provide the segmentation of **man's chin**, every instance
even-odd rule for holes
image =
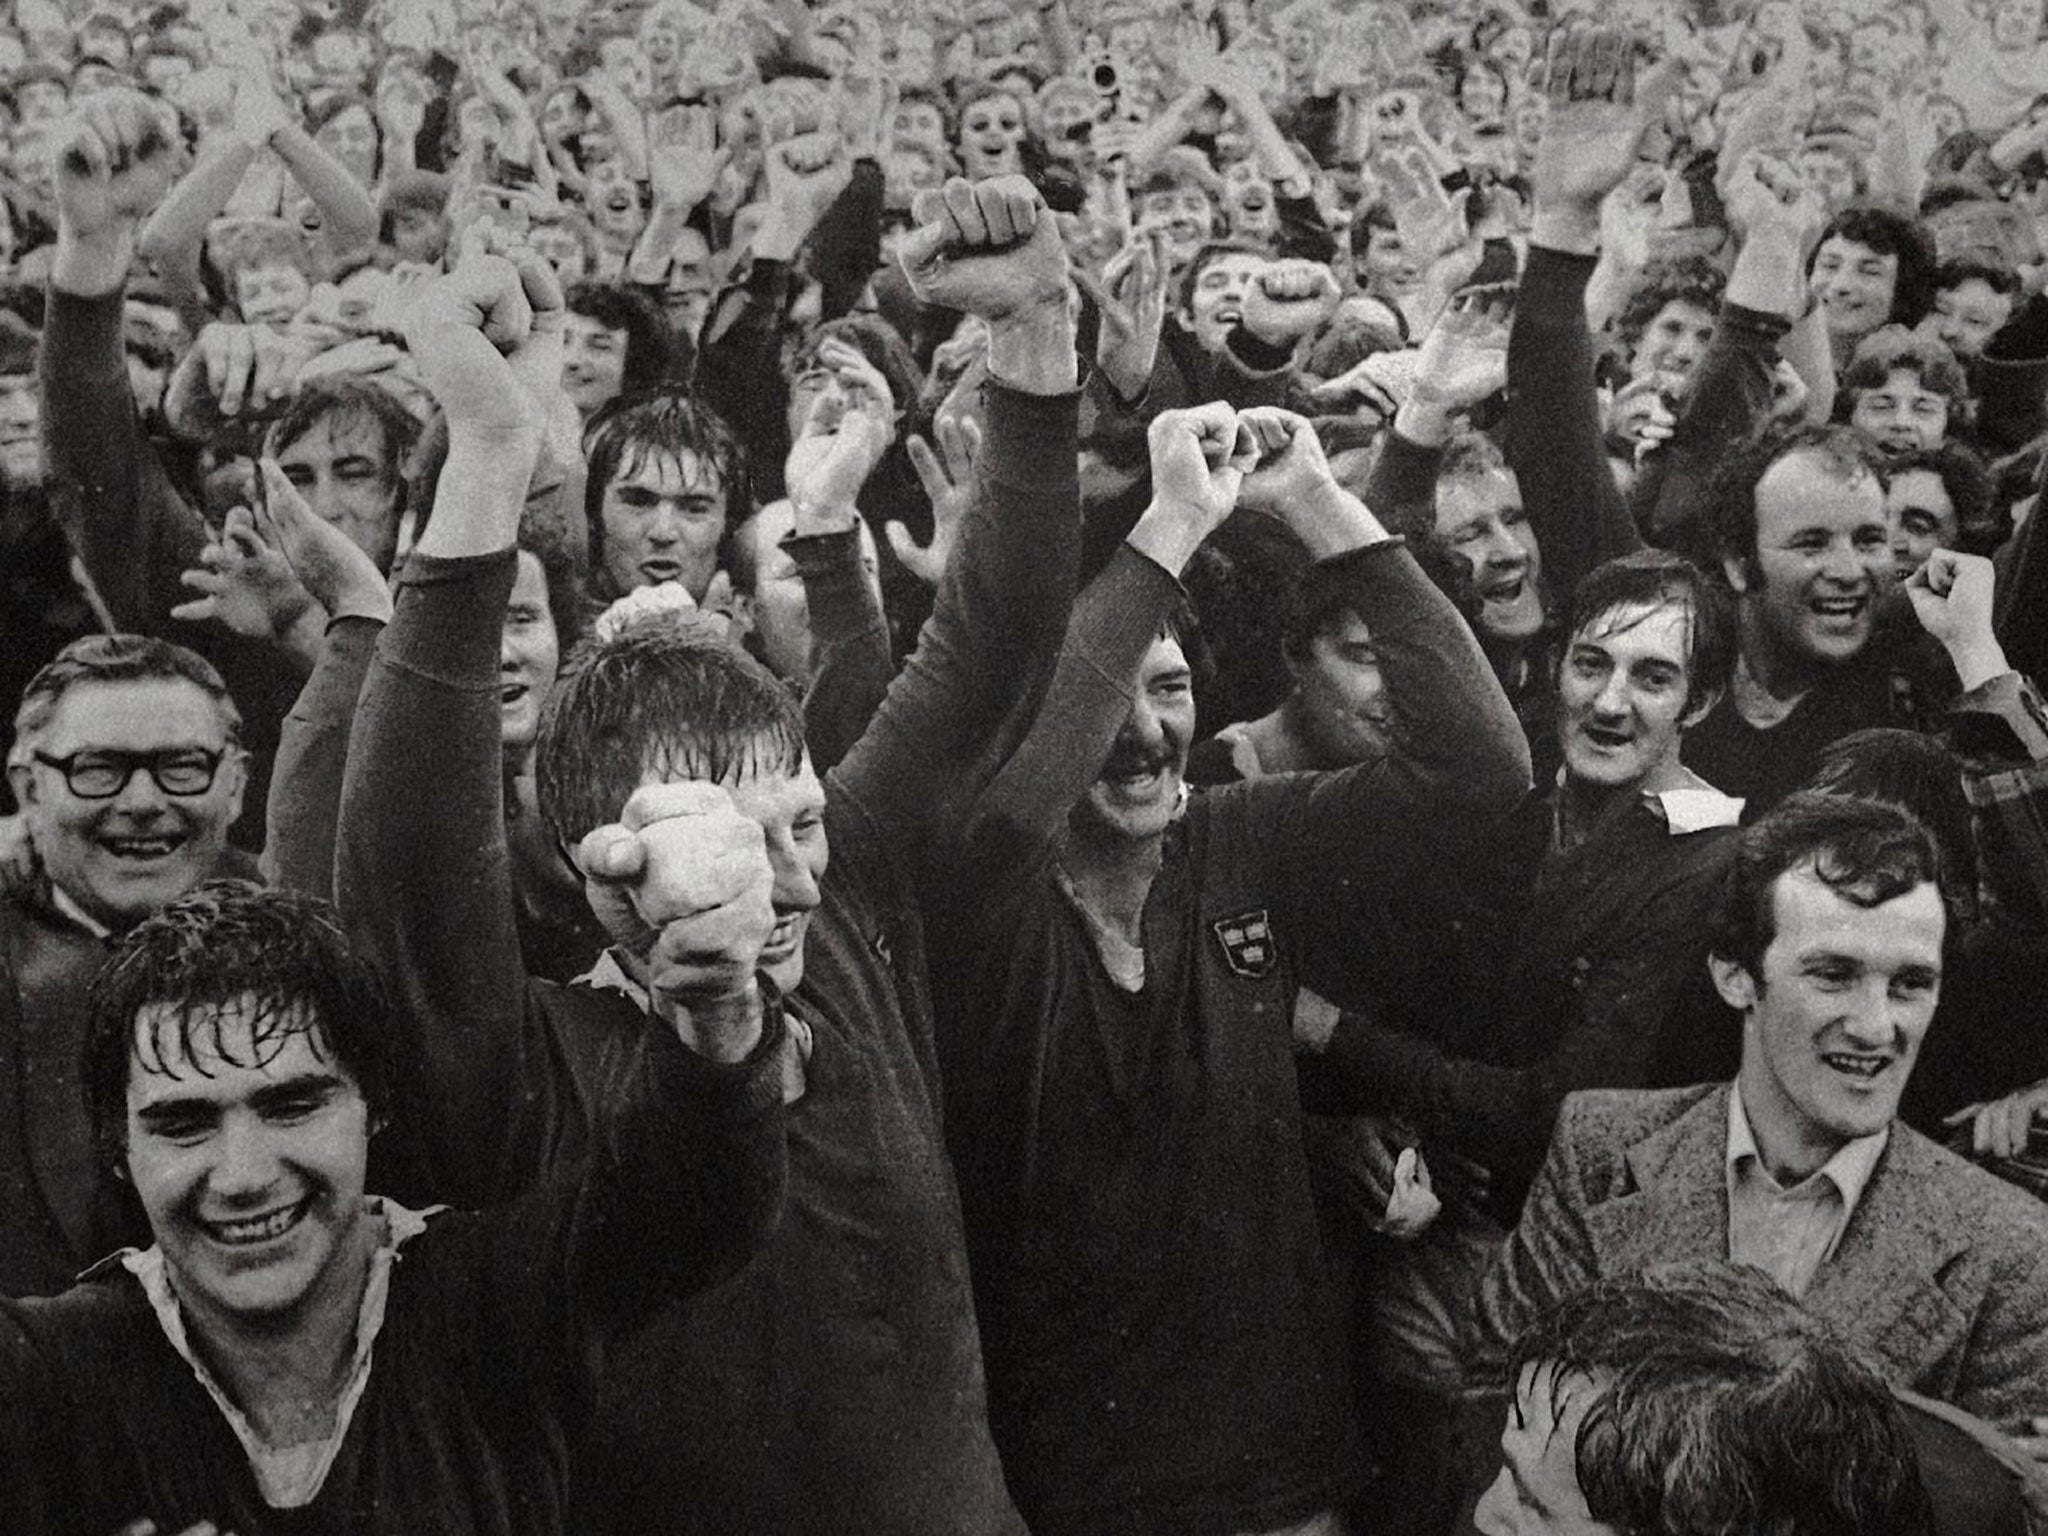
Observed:
[[[803,979],[805,967],[804,944],[801,937],[792,951],[782,958],[764,961],[759,968],[759,974],[774,986],[779,994],[786,997],[798,989]]]

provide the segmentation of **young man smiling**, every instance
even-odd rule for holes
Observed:
[[[1674,1259],[1725,1259],[1756,1265],[1872,1357],[1890,1383],[1938,1399],[2023,1437],[2048,1403],[2048,1220],[2035,1200],[1937,1147],[1894,1118],[1939,999],[1947,921],[1930,836],[1905,813],[1872,801],[1801,793],[1745,831],[1714,935],[1710,965],[1717,991],[1743,1018],[1741,1066],[1734,1083],[1659,1092],[1578,1094],[1566,1100],[1547,1159],[1513,1235],[1480,1288],[1477,1345],[1489,1357],[1557,1301],[1592,1283]]]
[[[1818,749],[1858,728],[1915,724],[1929,717],[1955,690],[1954,668],[1917,632],[1879,630],[1880,606],[1893,589],[1895,564],[1887,499],[1890,465],[1862,433],[1835,425],[1768,436],[1732,458],[1715,488],[1713,515],[1723,572],[1737,595],[1740,646],[1729,695],[1688,733],[1684,761],[1708,781],[1746,801],[1754,818],[1802,782]]]
[[[132,1188],[155,1241],[101,1265],[62,1297],[0,1305],[0,1525],[17,1536],[123,1528],[273,1530],[295,1520],[362,1533],[433,1531],[473,1536],[561,1532],[565,1446],[587,1414],[602,1339],[741,1265],[775,1220],[783,1173],[777,1017],[699,1007],[688,1047],[666,1023],[648,1022],[608,1104],[596,1154],[509,1209],[487,1216],[412,1210],[365,1192],[371,1141],[406,1088],[408,1039],[322,902],[222,881],[190,893],[129,932],[96,982],[84,1074],[101,1155]],[[745,968],[770,925],[769,872],[759,832],[721,799],[691,808],[704,851],[734,858],[716,912],[679,920]]]

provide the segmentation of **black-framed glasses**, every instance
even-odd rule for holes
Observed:
[[[61,759],[38,750],[30,753],[34,760],[61,773],[71,794],[84,799],[110,799],[124,791],[137,770],[146,770],[160,790],[169,796],[196,796],[210,790],[226,752],[195,748],[177,748],[151,752],[129,752],[114,750],[81,750]]]

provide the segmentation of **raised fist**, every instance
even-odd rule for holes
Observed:
[[[915,295],[923,302],[975,314],[994,325],[1041,306],[1064,305],[1067,299],[1067,256],[1054,219],[1030,181],[1013,175],[973,182],[953,177],[940,189],[919,193],[913,210],[920,224],[900,245],[900,259]]]
[[[452,437],[463,433],[539,439],[547,424],[547,402],[559,385],[566,311],[559,281],[544,259],[527,252],[514,261],[491,253],[467,256],[454,271],[420,285],[405,311],[406,342],[423,380],[445,412]]]
[[[754,997],[759,960],[777,920],[773,904],[774,873],[761,824],[738,811],[725,787],[707,781],[688,780],[641,787],[626,803],[619,822],[592,830],[581,842],[576,855],[592,906],[609,931],[646,964],[649,985],[658,1000],[695,1016],[712,1013],[735,1000]]]
[[[1260,407],[1239,413],[1239,429],[1250,433],[1259,451],[1255,469],[1242,480],[1237,503],[1247,509],[1285,519],[1291,509],[1305,504],[1335,481],[1317,433],[1305,417],[1274,407]]]
[[[1163,412],[1151,422],[1148,436],[1155,505],[1173,507],[1205,536],[1224,520],[1236,504],[1243,481],[1259,462],[1258,440],[1229,405],[1217,402],[1189,409]]]
[[[118,88],[91,97],[57,133],[52,156],[60,239],[90,241],[132,233],[163,199],[177,171],[177,154],[159,107],[137,92]]]
[[[1342,296],[1331,269],[1321,263],[1294,258],[1270,262],[1255,277],[1246,292],[1242,322],[1246,330],[1266,343],[1277,346],[1290,344],[1316,331],[1334,311]]]

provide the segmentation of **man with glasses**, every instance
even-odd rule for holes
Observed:
[[[19,705],[7,771],[39,869],[32,889],[0,896],[0,1123],[20,1132],[0,1139],[0,1295],[50,1294],[67,1287],[81,1269],[138,1234],[124,1203],[99,1180],[77,1071],[90,982],[112,939],[214,875],[252,873],[251,861],[228,846],[228,830],[242,806],[247,771],[238,711],[215,668],[191,650],[153,638],[124,635],[76,640],[32,678]]]

